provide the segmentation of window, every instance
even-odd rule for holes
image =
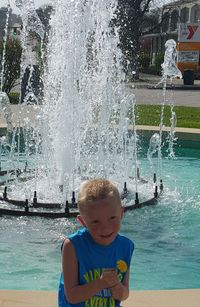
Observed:
[[[169,27],[169,14],[170,13],[166,12],[163,14],[162,25],[162,32],[164,33],[168,31]]]
[[[170,29],[171,31],[175,31],[177,29],[177,25],[179,18],[179,14],[177,10],[174,10],[171,14],[171,18]]]
[[[181,22],[184,23],[188,22],[189,20],[189,8],[185,7],[182,9],[181,10]]]
[[[196,23],[200,22],[200,6],[198,5],[194,5],[191,9],[191,22]]]

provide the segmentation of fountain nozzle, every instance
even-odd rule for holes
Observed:
[[[25,212],[29,212],[28,199],[26,199],[25,202]]]
[[[156,184],[155,188],[154,197],[157,198],[158,196],[158,188]]]
[[[67,200],[65,206],[65,211],[66,215],[69,215],[69,204]]]
[[[7,186],[4,187],[3,198],[6,199],[7,199]]]
[[[127,189],[127,184],[128,183],[124,182],[123,194],[127,194],[128,190]]]
[[[37,193],[38,192],[34,191],[33,204],[36,204],[37,202]]]
[[[163,189],[163,183],[161,178],[160,183],[160,190],[162,193]]]
[[[138,192],[136,192],[135,195],[135,205],[138,205],[139,203]]]
[[[72,200],[71,198],[72,205],[75,205],[76,201],[75,196],[75,192],[73,190],[72,195]]]

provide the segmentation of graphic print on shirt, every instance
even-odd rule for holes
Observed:
[[[108,289],[104,289],[100,291],[96,294],[96,295],[86,301],[85,304],[86,307],[115,307],[115,301],[111,294],[111,291]],[[100,277],[105,269],[99,268],[95,268],[97,269],[92,269],[87,272],[83,276],[87,284],[95,280]],[[123,260],[118,260],[116,263],[116,267],[118,279],[119,283],[120,282],[122,281],[128,268],[126,262]]]

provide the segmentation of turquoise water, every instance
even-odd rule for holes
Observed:
[[[141,209],[126,213],[122,225],[121,232],[135,241],[135,251],[131,265],[131,289],[166,289],[189,288],[200,288],[200,195],[199,191],[200,183],[200,149],[181,149],[177,155],[177,159],[173,161],[163,159],[163,168],[164,192],[163,196],[155,206]],[[75,230],[78,225],[75,220],[48,220],[37,218],[29,218],[23,217],[19,218],[2,216],[0,220],[0,289],[22,289],[45,290],[56,290],[61,267],[60,246],[64,235]],[[145,158],[141,159],[141,173],[148,177],[151,169]]]

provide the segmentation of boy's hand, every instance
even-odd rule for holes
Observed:
[[[113,298],[117,300],[121,300],[123,296],[123,290],[124,292],[123,285],[120,283],[119,283],[113,287],[110,288],[112,295]]]
[[[100,278],[103,283],[104,283],[105,287],[105,288],[109,288],[113,287],[119,283],[117,275],[117,271],[114,269],[105,269],[102,274]]]

